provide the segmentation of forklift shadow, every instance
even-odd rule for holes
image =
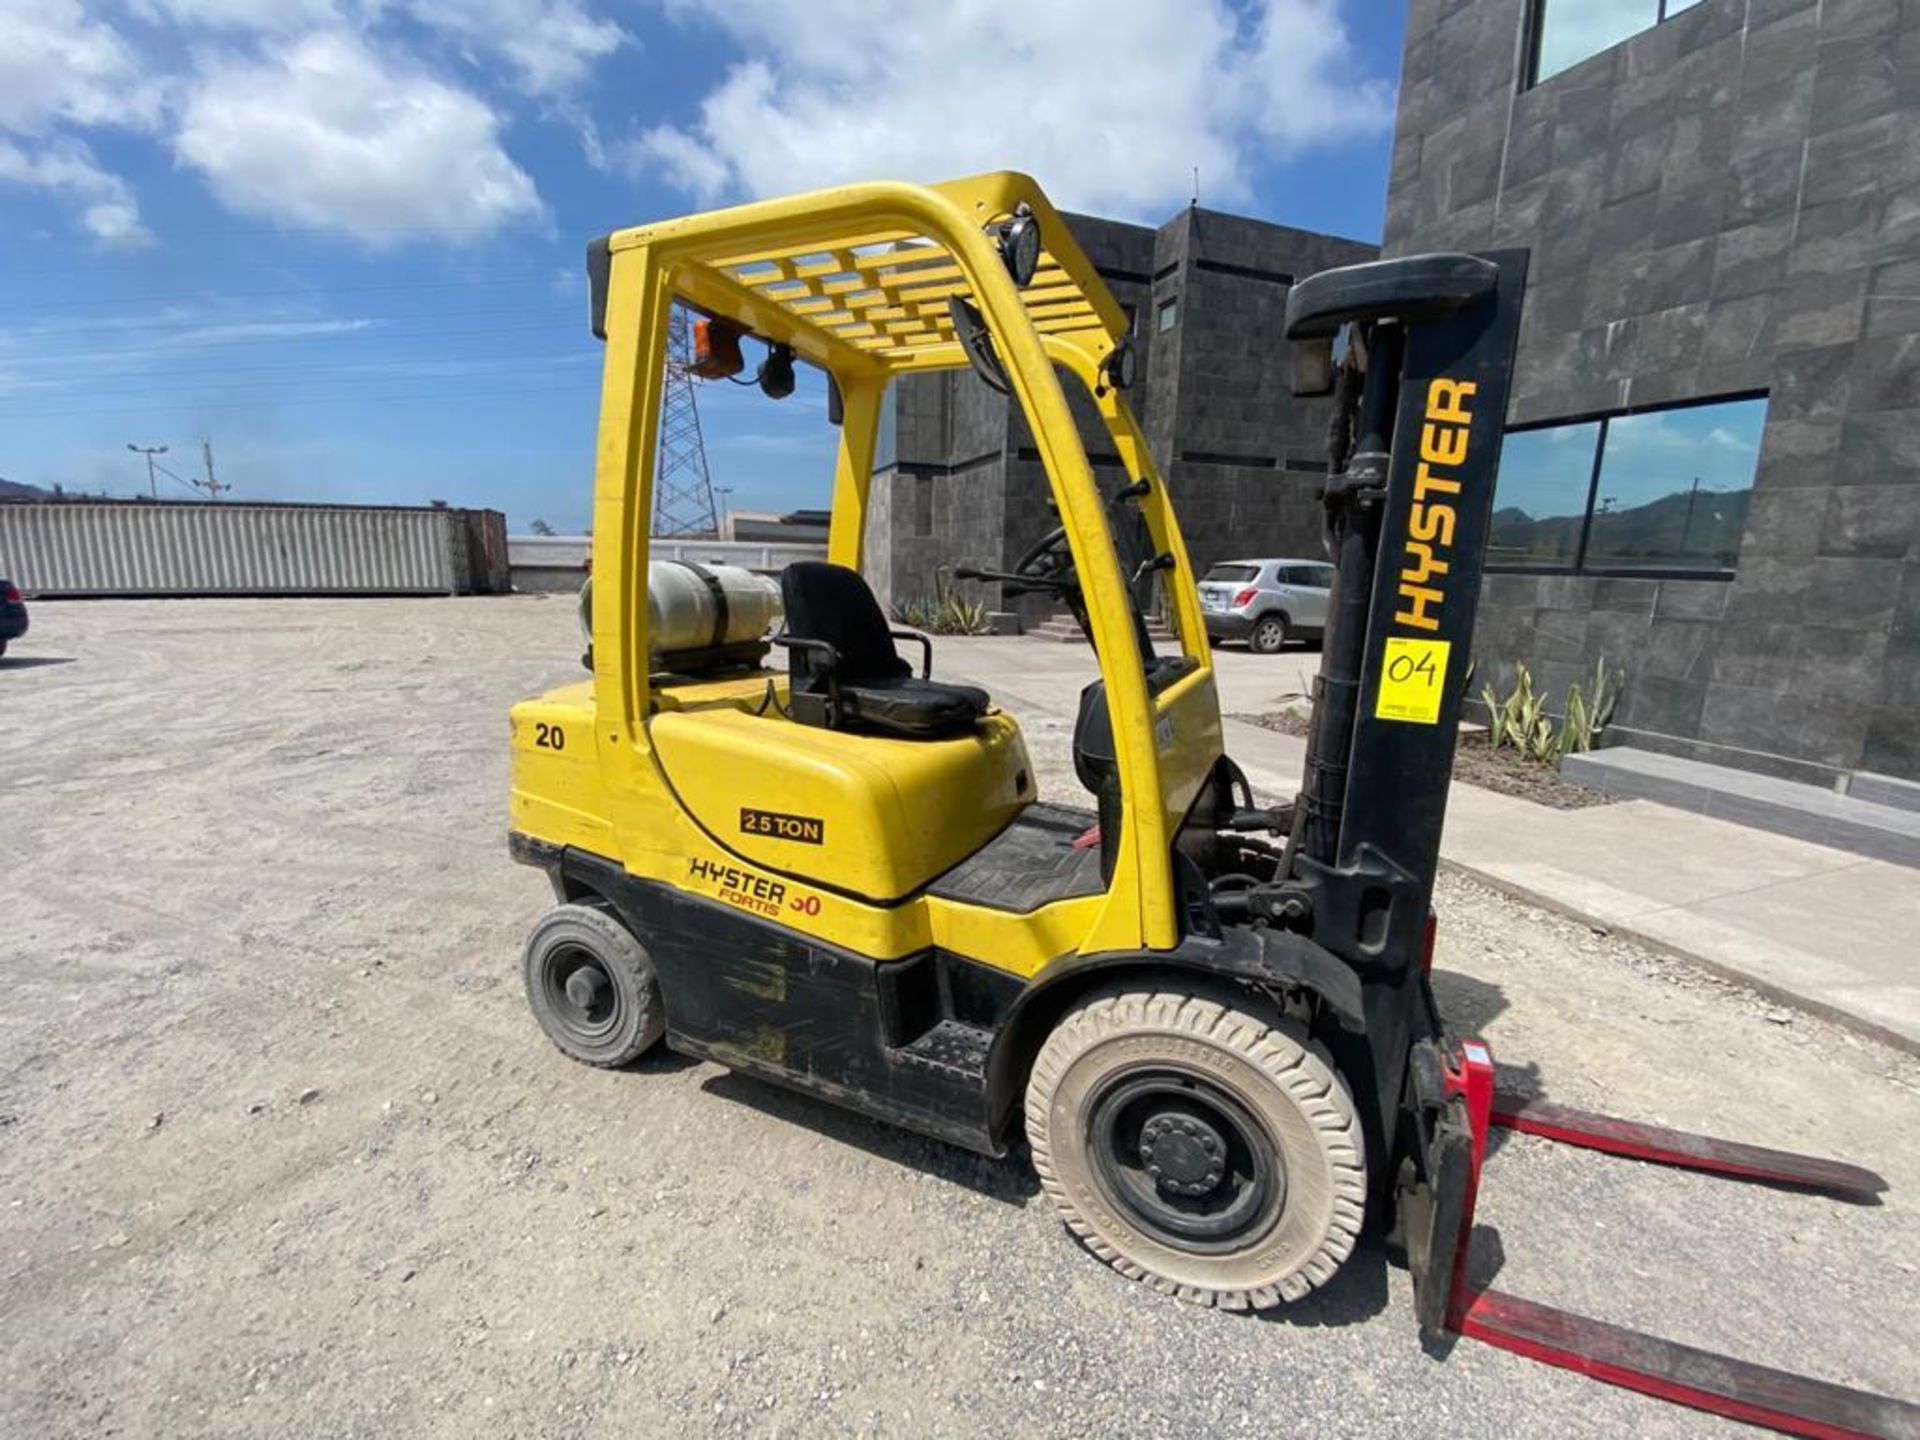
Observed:
[[[1385,1242],[1370,1229],[1363,1234],[1348,1259],[1330,1283],[1301,1300],[1285,1304],[1274,1310],[1250,1312],[1261,1323],[1294,1328],[1339,1328],[1359,1324],[1385,1311],[1390,1300],[1387,1274],[1389,1259]]]
[[[1465,1281],[1466,1291],[1476,1294],[1489,1289],[1506,1261],[1500,1232],[1492,1226],[1476,1223],[1471,1230],[1469,1256]],[[1445,1360],[1462,1337],[1455,1331],[1449,1329],[1437,1334],[1421,1334],[1420,1341],[1422,1350],[1431,1358]]]
[[[999,1160],[870,1118],[819,1099],[731,1070],[702,1081],[703,1091],[750,1107],[784,1124],[799,1125],[831,1141],[857,1149],[888,1163],[910,1168],[1004,1204],[1023,1208],[1039,1191],[1038,1180],[1026,1158],[1024,1142]]]
[[[644,1075],[671,1075],[701,1065],[703,1061],[673,1049],[670,1044],[657,1044],[638,1058],[618,1068],[621,1072]]]
[[[1491,1021],[1509,1008],[1502,987],[1469,975],[1436,967],[1431,972],[1432,986],[1441,1011],[1447,1018],[1450,1028],[1456,1033],[1469,1036],[1476,1035]]]
[[[74,663],[74,657],[60,656],[15,656],[13,657],[0,657],[0,670],[23,670],[40,667],[64,665]]]
[[[1432,973],[1432,984],[1439,1007],[1457,1033],[1469,1036],[1480,1034],[1486,1025],[1509,1007],[1502,990],[1498,985],[1462,973],[1436,968]],[[1498,1065],[1498,1083],[1500,1091],[1528,1095],[1541,1095],[1545,1088],[1536,1063],[1530,1061],[1520,1065],[1502,1064]],[[1497,1154],[1515,1132],[1496,1126],[1487,1136],[1487,1156]]]

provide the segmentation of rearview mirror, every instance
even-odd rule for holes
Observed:
[[[1297,399],[1329,395],[1334,389],[1333,335],[1291,341],[1291,392]]]

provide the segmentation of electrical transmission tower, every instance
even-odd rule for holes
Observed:
[[[653,535],[664,537],[715,537],[719,530],[692,375],[691,319],[685,307],[675,304],[670,315],[665,380],[661,414],[660,442],[654,478],[655,497]]]

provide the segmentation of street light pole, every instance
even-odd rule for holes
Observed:
[[[154,456],[167,453],[169,448],[165,445],[145,447],[128,442],[126,448],[131,452],[145,456],[148,470],[151,498],[157,499],[157,480],[155,470]]]

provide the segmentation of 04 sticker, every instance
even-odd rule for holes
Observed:
[[[1384,662],[1375,710],[1376,719],[1433,725],[1438,723],[1451,642],[1391,636],[1386,639]]]

